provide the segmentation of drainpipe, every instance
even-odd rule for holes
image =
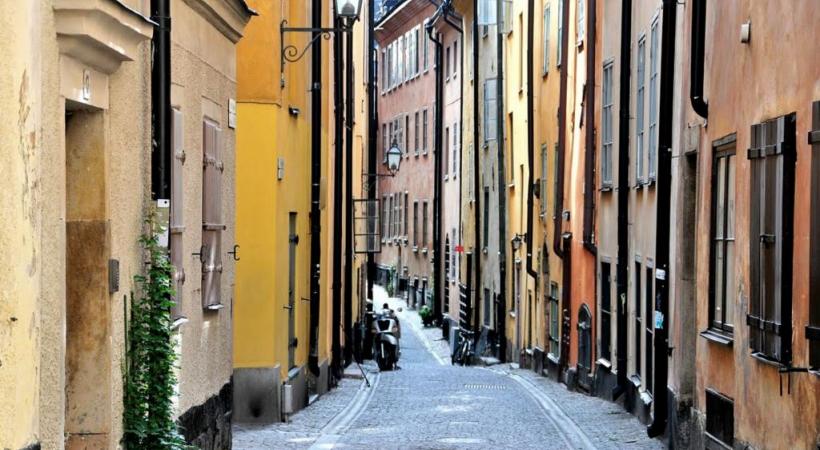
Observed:
[[[332,349],[331,347],[333,373],[337,378],[341,378],[341,332],[342,322],[341,318],[342,300],[342,273],[344,269],[342,265],[342,251],[343,245],[340,239],[343,235],[343,215],[342,206],[344,202],[343,183],[343,155],[344,145],[343,136],[345,120],[345,114],[343,108],[343,82],[345,67],[345,62],[342,56],[343,35],[341,31],[335,31],[333,42],[334,78],[334,113],[335,117],[334,136],[334,177],[333,228],[334,243],[332,253],[332,263],[333,267],[331,288],[332,292],[332,316],[331,323]],[[334,9],[334,23],[337,29],[341,28],[341,20],[337,17]]]
[[[499,269],[500,273],[499,296],[501,300],[498,324],[498,335],[500,340],[499,351],[499,358],[500,362],[506,362],[506,322],[507,312],[506,307],[507,303],[506,292],[506,271],[507,258],[506,251],[507,239],[506,218],[507,214],[506,203],[507,186],[505,176],[505,163],[504,152],[505,148],[504,127],[505,122],[503,105],[504,91],[503,82],[504,70],[502,21],[503,0],[497,0],[497,17],[499,21],[497,27],[497,54],[498,74],[496,86],[497,90],[497,152],[498,174],[499,220]]]
[[[667,425],[668,407],[667,380],[669,349],[668,334],[669,322],[669,281],[671,277],[670,262],[670,224],[672,141],[675,63],[676,19],[677,0],[663,0],[663,21],[661,51],[660,110],[657,196],[656,229],[656,268],[655,272],[656,284],[655,302],[656,316],[661,319],[655,321],[657,326],[660,321],[660,327],[655,328],[654,339],[655,378],[653,383],[656,393],[654,401],[654,421],[647,429],[649,437],[657,437],[664,433]]]
[[[440,293],[443,288],[441,281],[442,264],[440,247],[441,221],[442,209],[441,192],[442,188],[441,184],[443,176],[441,130],[443,118],[443,96],[442,90],[444,65],[442,54],[442,43],[435,28],[435,22],[440,14],[440,8],[434,17],[428,24],[426,31],[435,45],[435,102],[434,165],[433,234],[433,272],[434,296],[433,300],[435,317],[440,321],[443,312]]]
[[[171,195],[172,141],[171,130],[172,111],[171,106],[171,33],[170,0],[151,0],[151,6],[152,20],[158,24],[154,29],[152,43],[154,53],[151,74],[153,146],[152,151],[152,198],[158,202],[162,200],[170,201]]]
[[[311,201],[310,223],[311,233],[309,272],[310,276],[310,327],[308,367],[314,376],[319,376],[320,372],[318,363],[319,351],[320,279],[320,259],[321,255],[320,238],[321,227],[320,192],[322,155],[321,146],[322,93],[321,86],[322,64],[321,41],[312,47],[311,54]],[[312,27],[317,28],[322,27],[322,8],[323,0],[312,0]],[[312,32],[312,39],[321,40],[319,32]]]
[[[345,251],[346,255],[344,277],[344,355],[345,365],[352,363],[353,339],[352,311],[353,301],[353,253],[353,182],[353,142],[354,112],[354,86],[353,35],[351,22],[351,31],[347,33],[346,46],[346,57],[347,63],[350,68],[346,73],[346,116],[345,179],[345,212],[346,216],[345,231]]]
[[[370,120],[368,128],[367,169],[367,174],[375,174],[377,169],[378,116],[378,110],[375,91],[378,80],[378,68],[373,31],[375,18],[374,3],[369,1],[367,8],[368,12],[367,43],[367,59],[369,78],[367,89],[367,98]],[[376,274],[374,253],[368,252],[366,260],[367,284],[366,298],[373,299],[373,286]],[[367,197],[371,202],[376,200],[377,180],[366,177]],[[364,320],[365,303],[360,306],[360,320]]]
[[[475,279],[473,296],[475,332],[474,337],[477,344],[480,337],[481,317],[480,304],[483,293],[481,277],[481,226],[481,210],[483,195],[480,179],[480,159],[478,155],[480,133],[479,124],[479,46],[479,25],[476,17],[478,5],[478,0],[473,0],[473,30],[472,34],[473,46],[473,143],[474,223],[474,249]]]
[[[693,109],[698,115],[705,119],[708,119],[708,103],[705,101],[703,92],[704,78],[704,65],[706,6],[707,0],[693,0],[692,6],[691,43],[690,83],[690,98]]]
[[[572,269],[570,256],[572,235],[568,233],[563,233],[563,217],[566,146],[566,119],[568,79],[569,47],[569,7],[564,0],[558,0],[564,2],[562,9],[562,52],[560,76],[560,87],[558,111],[558,161],[557,186],[558,192],[556,196],[557,207],[554,222],[554,230],[553,245],[555,255],[563,259],[562,300],[562,333],[561,352],[558,369],[559,379],[568,366],[568,359],[570,346],[571,308],[572,298],[571,293]]]
[[[528,0],[528,13],[527,54],[527,118],[528,160],[527,213],[526,236],[526,270],[528,274],[537,284],[538,278],[538,274],[533,268],[533,262],[532,257],[533,253],[532,244],[534,242],[533,235],[534,174],[534,151],[535,145],[534,128],[535,124],[534,111],[534,97],[533,93],[534,79],[534,56],[533,52],[534,38],[534,17],[535,11],[534,4],[534,0]]]
[[[586,153],[585,157],[584,202],[583,247],[593,255],[597,255],[597,249],[594,234],[595,200],[595,151],[596,147],[595,132],[595,96],[596,52],[596,0],[588,0],[587,8],[588,12],[587,22],[586,63],[586,98],[585,113],[586,131],[585,135]]]
[[[558,110],[558,158],[557,179],[556,212],[554,219],[553,249],[556,256],[563,259],[562,239],[563,221],[565,156],[566,138],[566,112],[568,77],[568,61],[569,39],[568,32],[569,22],[569,8],[566,4],[567,0],[558,0],[564,3],[562,10],[562,40],[560,44],[562,49],[560,76],[560,88]],[[564,270],[568,270],[568,266],[564,264]]]
[[[631,42],[632,0],[622,0],[621,7],[620,65],[619,88],[619,117],[617,210],[617,236],[618,248],[616,274],[617,346],[617,383],[612,392],[613,401],[617,399],[627,390],[628,322],[626,302],[628,293],[629,241],[628,230],[629,208],[629,149],[630,91]]]

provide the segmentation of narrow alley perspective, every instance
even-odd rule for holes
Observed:
[[[820,0],[0,0],[0,290],[0,450],[571,449],[820,450]]]

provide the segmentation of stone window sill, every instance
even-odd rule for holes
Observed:
[[[708,329],[700,332],[700,336],[711,342],[728,347],[733,347],[733,337],[730,335],[728,335],[714,330]]]

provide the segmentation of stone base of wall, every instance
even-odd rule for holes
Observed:
[[[613,373],[609,368],[599,363],[596,363],[597,368],[596,368],[592,391],[592,395],[602,398],[609,401],[613,401],[613,391],[617,385],[617,375]]]
[[[234,392],[233,399],[234,423],[268,424],[282,421],[281,408],[281,392],[280,365],[272,367],[248,368],[235,369],[233,377]]]
[[[191,408],[181,415],[178,421],[183,437],[187,443],[203,450],[227,450],[231,449],[232,438],[231,429],[232,403],[232,380],[223,386],[218,394],[211,397],[202,404]]]
[[[668,428],[669,442],[670,448],[705,448],[704,436],[705,416],[694,409],[691,400],[681,401],[675,393],[670,392],[669,397]]]

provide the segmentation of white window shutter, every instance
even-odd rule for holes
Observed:
[[[173,156],[171,180],[170,242],[170,250],[171,262],[174,268],[173,276],[175,293],[175,302],[171,312],[173,321],[183,318],[182,304],[183,300],[183,287],[185,280],[183,242],[184,223],[183,219],[184,203],[183,197],[184,187],[184,165],[186,156],[183,141],[183,113],[177,109],[173,109],[172,123],[173,131],[172,140]]]
[[[224,168],[221,155],[222,130],[214,123],[205,120],[203,130],[204,149],[203,168],[203,187],[202,218],[203,222],[202,237],[202,295],[203,307],[207,309],[219,309],[221,305],[221,274],[223,269],[221,255],[222,233],[224,226],[222,222],[222,176]]]

